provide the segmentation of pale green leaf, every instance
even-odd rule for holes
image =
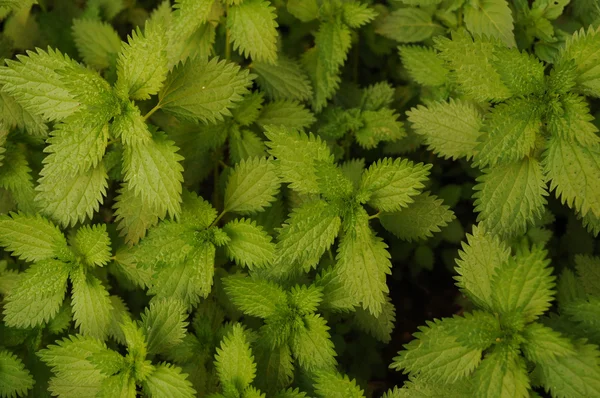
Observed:
[[[449,71],[446,68],[443,61],[432,47],[414,46],[400,46],[398,49],[404,66],[407,70],[411,78],[421,85],[428,86],[440,86],[447,83]]]
[[[324,162],[333,163],[333,158],[326,143],[319,138],[312,135],[291,131],[284,127],[269,126],[265,128],[265,134],[269,140],[265,143],[269,149],[269,153],[277,159],[276,163],[280,175],[283,182],[289,183],[290,188],[300,193],[310,194],[319,192],[318,179],[316,173],[317,162]]]
[[[87,358],[95,354],[106,352],[106,345],[100,341],[93,338],[78,335],[66,338],[38,352],[37,355],[51,368],[55,375],[50,381],[48,389],[52,394],[67,398],[94,398],[100,389],[102,381],[107,377]]]
[[[25,261],[40,261],[57,257],[67,250],[66,240],[60,229],[47,220],[40,216],[26,215],[19,213],[10,213],[10,216],[4,216],[0,218],[0,245],[10,252],[14,255]]]
[[[186,333],[186,328],[188,324],[185,320],[187,317],[186,307],[180,302],[175,300],[153,300],[141,316],[143,329],[146,331],[148,350],[148,354],[153,354],[164,353],[181,342]]]
[[[304,203],[301,207],[293,209],[289,218],[283,225],[279,232],[276,254],[278,262],[286,263],[291,266],[295,265],[307,271],[311,268],[316,266],[324,252],[332,245],[340,229],[341,219],[335,207],[321,200]]]
[[[411,43],[423,41],[431,37],[441,26],[432,21],[431,14],[421,8],[411,7],[406,7],[390,12],[376,27],[376,32],[386,37],[402,43]]]
[[[259,86],[265,93],[269,97],[275,100],[290,100],[303,101],[312,97],[313,91],[307,74],[296,60],[279,55],[275,64],[271,64],[266,62],[253,62],[251,67],[253,72],[257,75],[256,81]]]
[[[354,379],[351,380],[348,376],[335,372],[319,372],[317,375],[315,385],[315,390],[320,398],[365,398],[364,392]]]
[[[11,95],[26,109],[35,114],[41,115],[47,120],[51,121],[63,119],[78,110],[80,103],[69,89],[65,80],[58,70],[80,68],[81,66],[67,56],[57,51],[50,49],[46,52],[38,48],[37,52],[28,51],[26,56],[22,55],[18,57],[18,61],[7,61],[7,67],[0,68],[0,84],[4,85],[2,90]]]
[[[94,212],[98,211],[106,194],[107,182],[107,176],[103,162],[99,163],[97,167],[89,169],[88,171],[72,175],[63,173],[42,175],[36,188],[38,192],[36,200],[44,213],[64,226],[73,225],[93,216]]]
[[[178,148],[169,140],[165,134],[156,133],[151,141],[145,143],[126,148],[124,156],[124,166],[125,180],[129,189],[134,191],[136,196],[141,196],[143,202],[147,202],[149,206],[154,207],[162,218],[167,213],[173,216],[179,215],[181,207],[181,198],[183,178],[182,174],[183,168],[180,163],[183,159],[177,152]]]
[[[119,195],[117,196],[113,207],[114,209],[115,220],[120,236],[123,236],[128,244],[137,244],[139,240],[145,236],[148,229],[154,226],[158,223],[160,217],[164,217],[164,213],[159,211],[155,206],[151,206],[148,201],[143,200],[141,195],[136,195],[134,190],[129,188],[127,184],[123,184],[122,188],[117,191]]]
[[[508,48],[497,46],[494,50],[494,55],[493,64],[495,69],[500,75],[503,82],[514,96],[523,96],[533,94],[542,95],[546,86],[545,78],[544,65],[538,58],[531,54],[525,52],[521,52],[515,48]]]
[[[240,4],[229,8],[227,19],[227,26],[233,45],[233,49],[238,51],[246,57],[252,58],[252,60],[275,63],[277,59],[277,39],[278,35],[275,8],[271,6],[270,2],[263,0],[246,0]]]
[[[2,120],[5,127],[12,129],[16,127],[24,130],[28,133],[37,136],[47,136],[48,128],[40,115],[33,113],[26,109],[11,96],[4,92],[0,92],[0,120]]]
[[[577,71],[576,82],[576,89],[581,93],[589,96],[600,97],[600,28],[590,26],[586,32],[583,28],[575,32],[572,36],[567,38],[565,45],[561,49],[555,62],[557,69],[566,68],[570,67],[569,63],[574,62]]]
[[[544,211],[547,193],[545,179],[539,162],[534,158],[525,158],[520,161],[497,166],[484,170],[484,174],[476,180],[480,183],[474,187],[475,211],[479,213],[477,221],[489,232],[505,236],[513,236],[525,232],[526,228],[541,218]]]
[[[361,208],[354,216],[351,224],[345,227],[345,233],[342,237],[338,248],[336,270],[345,288],[361,303],[362,307],[375,316],[379,316],[386,304],[386,295],[389,291],[386,281],[386,276],[391,273],[390,255],[387,250],[387,246],[381,238],[376,235],[369,225],[367,213]]]
[[[575,345],[576,353],[572,355],[558,357],[555,361],[538,363],[533,375],[547,391],[552,393],[553,397],[561,398],[578,397],[593,397],[600,396],[600,353],[595,345],[586,344],[580,341]]]
[[[147,22],[143,33],[138,29],[133,31],[128,39],[128,43],[122,45],[117,61],[117,78],[116,89],[125,93],[132,99],[148,99],[159,92],[166,78],[168,70],[168,64],[166,51],[167,40],[165,36],[163,26],[157,23]]]
[[[84,172],[97,167],[104,155],[108,144],[109,132],[107,119],[93,116],[83,112],[79,112],[61,123],[56,125],[47,141],[49,145],[43,151],[50,154],[43,159],[44,167],[41,175],[71,175]]]
[[[569,141],[576,142],[585,147],[586,146],[592,147],[600,144],[600,137],[598,137],[598,127],[593,124],[594,118],[590,113],[589,107],[585,98],[581,96],[570,93],[561,97],[560,105],[556,107],[552,107],[546,120],[548,131],[561,138]]]
[[[228,334],[222,340],[220,346],[216,348],[215,361],[215,368],[221,383],[235,386],[238,391],[243,391],[251,384],[255,377],[256,371],[256,366],[245,331],[241,324],[236,323]]]
[[[307,315],[316,312],[323,298],[322,289],[321,287],[313,284],[309,286],[303,285],[296,285],[292,287],[288,293],[289,305],[296,310],[299,315]]]
[[[150,398],[174,397],[181,398],[192,398],[196,397],[196,392],[191,383],[187,378],[187,374],[181,372],[181,368],[165,363],[155,366],[154,372],[150,373],[143,383],[143,388]]]
[[[271,236],[267,234],[265,230],[249,219],[237,219],[230,222],[223,227],[223,231],[227,234],[230,240],[225,246],[226,252],[231,260],[234,260],[238,265],[245,266],[251,269],[255,267],[264,267],[271,264],[275,258],[275,246],[272,242]]]
[[[553,136],[549,140],[543,163],[545,174],[551,179],[550,190],[556,190],[557,198],[570,207],[576,209],[579,214],[583,216],[590,212],[597,217],[600,216],[600,190],[596,181],[600,181],[600,150],[599,146],[585,147],[573,142]]]
[[[434,40],[435,47],[440,53],[440,57],[446,61],[446,67],[453,71],[453,80],[459,85],[459,90],[467,97],[479,102],[490,101],[503,101],[512,95],[493,65],[495,45],[491,42],[483,39],[473,40],[465,30],[452,32],[452,40],[438,35]]]
[[[116,397],[123,398],[136,398],[136,386],[135,379],[126,373],[123,372],[116,375],[109,377],[103,381],[100,390],[95,398],[112,398]]]
[[[98,69],[104,69],[113,65],[121,48],[121,40],[118,34],[110,24],[98,20],[88,19],[73,19],[72,34],[79,54],[86,64]]]
[[[196,58],[177,65],[169,74],[163,88],[159,94],[159,105],[161,109],[181,118],[208,123],[213,123],[224,120],[224,116],[231,116],[231,109],[242,100],[244,95],[249,92],[249,87],[254,76],[249,74],[248,70],[242,70],[237,64],[213,58],[209,60]]]
[[[399,352],[399,356],[394,358],[390,368],[399,370],[403,369],[404,373],[408,373],[412,376],[419,375],[419,379],[425,381],[434,381],[438,383],[452,383],[464,378],[473,372],[481,361],[482,349],[469,347],[459,342],[455,336],[451,334],[447,324],[452,323],[453,319],[428,321],[426,326],[420,327],[418,332],[413,335],[417,338],[404,346],[405,350]]]
[[[224,211],[228,211],[243,214],[250,214],[263,211],[265,207],[269,207],[274,200],[279,191],[279,180],[276,171],[276,167],[274,163],[271,159],[261,158],[252,158],[247,160],[243,160],[235,166],[229,177],[225,191],[224,207]]]
[[[511,11],[506,0],[475,0],[467,2],[464,12],[464,21],[465,25],[470,32],[475,35],[492,37],[500,39],[507,46],[512,47],[516,46],[515,38],[513,32],[513,19]]]
[[[110,313],[112,310],[112,305],[108,293],[106,289],[99,279],[81,269],[71,273],[71,278],[73,285],[72,293],[73,313],[75,324],[83,335],[94,337],[102,340],[107,336],[110,319]]]
[[[574,346],[569,338],[563,336],[558,332],[548,327],[536,322],[526,326],[522,333],[525,340],[522,346],[522,350],[527,359],[536,363],[551,362],[558,357],[575,354]]]
[[[493,291],[492,279],[496,270],[510,258],[510,249],[494,235],[488,232],[481,226],[474,226],[472,233],[467,235],[467,242],[462,242],[462,249],[459,253],[459,259],[456,260],[457,265],[456,270],[459,275],[454,278],[457,280],[457,285],[462,291],[466,295],[477,305],[489,309],[492,305],[492,289]]]
[[[272,316],[277,312],[278,306],[287,302],[287,298],[286,294],[279,286],[270,281],[232,276],[223,279],[224,286],[228,296],[235,305],[248,315],[265,318]]]
[[[520,252],[496,269],[496,273],[492,281],[492,290],[491,297],[493,305],[492,309],[503,315],[518,314],[528,323],[540,317],[549,307],[554,297],[555,278],[552,274],[552,268],[548,267],[550,260],[546,259],[547,252],[539,247],[535,247],[529,251]]]
[[[362,308],[357,308],[355,314],[355,322],[358,327],[378,340],[386,344],[390,342],[392,338],[392,332],[394,328],[394,324],[396,319],[396,311],[394,306],[389,297],[387,297],[381,313],[376,317]]]
[[[375,19],[378,14],[377,11],[372,8],[368,7],[368,5],[363,3],[347,2],[342,4],[342,16],[345,23],[351,28],[358,28],[370,22]]]
[[[105,224],[91,226],[87,225],[80,227],[70,241],[70,245],[81,258],[86,265],[91,266],[104,266],[111,260],[111,242]]]
[[[379,217],[382,226],[400,239],[411,241],[432,237],[434,232],[441,232],[440,227],[445,227],[449,223],[455,219],[454,213],[450,210],[448,206],[442,204],[442,200],[433,195],[428,192],[425,192],[413,198],[414,202],[409,204],[408,207],[397,212],[384,212]]]
[[[325,320],[319,314],[311,314],[304,317],[302,326],[295,330],[292,336],[290,343],[293,355],[303,369],[310,372],[318,369],[331,370],[335,367],[336,363],[335,357],[336,353],[328,331],[329,329]]]
[[[364,173],[361,182],[361,190],[364,194],[367,202],[378,210],[391,212],[398,211],[407,206],[414,201],[413,197],[419,195],[429,174],[430,165],[425,165],[422,163],[416,164],[406,159],[399,159],[384,158],[371,165]]]
[[[530,397],[529,392],[530,384],[525,362],[519,355],[518,349],[512,346],[507,344],[503,345],[498,345],[490,354],[486,355],[482,362],[473,375],[475,387],[474,396],[480,397],[499,398],[526,398]]]
[[[398,116],[393,109],[384,108],[376,111],[366,110],[361,113],[362,127],[355,132],[356,141],[363,149],[374,149],[381,141],[396,141],[406,136],[402,122],[398,121]]]
[[[0,396],[7,397],[23,396],[34,386],[34,380],[32,376],[24,366],[20,359],[9,351],[3,350],[0,353]]]
[[[59,260],[47,259],[34,264],[27,269],[5,299],[3,315],[6,325],[22,328],[44,324],[56,315],[63,301],[67,287],[67,281],[69,270],[67,266]]]
[[[124,105],[121,113],[115,116],[109,127],[111,136],[121,140],[124,145],[131,146],[143,144],[146,144],[153,138],[146,123],[140,112],[139,108],[132,101],[127,101]]]
[[[419,106],[407,112],[408,119],[416,133],[424,138],[429,150],[445,158],[456,159],[462,157],[471,158],[475,152],[483,124],[483,118],[479,110],[469,102],[452,99],[448,102],[440,102],[431,104],[427,107]]]
[[[316,120],[312,113],[300,103],[294,100],[281,100],[268,103],[264,106],[260,115],[256,123],[263,128],[270,125],[282,126],[291,130],[304,130],[313,124]]]

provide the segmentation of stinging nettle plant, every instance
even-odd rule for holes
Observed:
[[[5,60],[0,77],[0,397],[362,398],[437,397],[600,397],[600,258],[596,240],[600,227],[600,65],[600,6],[583,0],[147,0],[0,0],[0,53]]]

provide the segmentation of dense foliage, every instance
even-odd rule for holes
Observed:
[[[0,71],[0,397],[210,397],[214,398],[505,397],[600,397],[600,255],[596,239],[600,231],[600,2],[593,0],[137,0],[0,0],[0,53],[6,61]]]

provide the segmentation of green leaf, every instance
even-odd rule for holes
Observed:
[[[225,290],[231,301],[245,313],[249,315],[264,318],[270,317],[276,313],[279,305],[287,302],[287,297],[285,292],[275,283],[264,280],[233,276],[231,276],[223,279]]]
[[[323,296],[321,287],[313,284],[309,286],[303,285],[296,285],[292,287],[288,293],[289,305],[294,308],[297,313],[301,315],[307,315],[316,312],[322,300]]]
[[[60,261],[52,259],[46,259],[31,265],[20,277],[16,285],[9,293],[5,299],[4,312],[4,322],[9,326],[24,328],[40,325],[46,323],[57,314],[64,299],[69,271],[68,267]]]
[[[278,262],[286,263],[292,266],[297,265],[306,271],[317,265],[322,255],[333,243],[340,229],[341,219],[335,207],[322,200],[315,200],[304,204],[300,207],[293,209],[289,218],[283,225],[279,232],[276,254]]]
[[[96,397],[99,398],[110,398],[114,397],[127,398],[136,398],[136,386],[135,379],[126,373],[121,373],[116,375],[109,377],[102,382],[101,388]]]
[[[294,389],[290,387],[286,390],[284,390],[280,391],[276,396],[275,394],[275,398],[307,398],[306,393],[302,392],[297,388]]]
[[[71,273],[71,278],[73,285],[72,293],[73,313],[75,321],[75,326],[80,328],[81,334],[97,338],[101,340],[105,338],[108,332],[108,328],[110,321],[110,313],[112,310],[112,305],[107,291],[99,279],[81,269]]]
[[[529,397],[529,392],[530,384],[525,362],[519,355],[518,349],[508,344],[497,345],[494,350],[485,357],[476,371],[473,376],[475,387],[474,395],[477,396],[495,398],[524,397]]]
[[[140,328],[138,323],[127,317],[122,321],[121,325],[122,332],[124,336],[128,353],[131,357],[143,359],[147,356],[147,346],[145,332]]]
[[[526,228],[541,218],[543,213],[547,195],[545,179],[539,162],[533,158],[527,157],[520,161],[497,166],[484,170],[484,174],[476,180],[480,183],[474,187],[475,211],[479,213],[477,220],[490,232],[506,236],[513,236],[525,232]]]
[[[587,294],[600,297],[600,258],[587,255],[580,254],[575,256],[575,264],[579,278]]]
[[[444,321],[449,333],[456,337],[458,342],[467,347],[486,350],[495,344],[503,340],[505,333],[497,314],[489,312],[476,310],[472,312],[465,312],[462,317],[455,315],[452,319],[445,318]]]
[[[302,326],[295,329],[290,343],[293,354],[302,368],[309,372],[320,369],[333,370],[336,364],[334,346],[330,339],[329,330],[325,320],[319,314],[311,314],[304,317]]]
[[[0,155],[3,157],[0,169],[0,187],[10,192],[12,198],[20,211],[28,213],[37,213],[38,209],[34,201],[35,195],[34,186],[31,174],[32,170],[29,166],[28,155],[28,148],[22,145],[15,146],[9,141],[6,146],[6,150],[5,155]]]
[[[256,123],[263,128],[270,125],[282,126],[290,130],[295,130],[300,131],[305,129],[312,125],[316,120],[312,113],[300,103],[294,100],[282,100],[271,102],[265,105]]]
[[[122,112],[118,115],[115,116],[110,126],[110,134],[115,138],[119,138],[126,147],[129,147],[137,145],[147,144],[152,139],[152,135],[140,112],[139,108],[131,101],[127,101],[123,107]]]
[[[61,120],[73,113],[81,106],[68,86],[69,83],[79,83],[76,78],[74,82],[64,78],[58,71],[81,68],[80,65],[58,51],[50,49],[46,52],[38,48],[37,52],[28,51],[26,56],[18,56],[19,61],[7,61],[7,67],[0,68],[0,84],[4,85],[2,90],[11,95],[26,109],[35,114],[39,114],[49,121]]]
[[[474,35],[494,37],[500,39],[507,46],[512,47],[516,46],[515,38],[513,32],[513,20],[510,8],[505,0],[475,0],[467,2],[464,12],[464,22],[468,30]]]
[[[427,39],[433,35],[441,26],[433,22],[430,13],[420,8],[406,7],[390,12],[376,27],[376,32],[386,37],[402,43],[410,43],[419,42]]]
[[[600,180],[600,150],[599,146],[591,147],[585,147],[573,142],[553,136],[549,140],[542,164],[546,175],[551,179],[550,190],[556,190],[556,196],[565,204],[574,209],[584,217],[589,211],[596,217],[600,216],[600,191],[598,185],[594,181]]]
[[[6,397],[23,396],[34,386],[34,379],[18,357],[6,350],[2,350],[0,353],[0,396]]]
[[[397,212],[385,212],[378,216],[383,227],[400,239],[411,241],[429,238],[433,236],[433,232],[441,232],[440,227],[444,227],[456,218],[454,214],[447,206],[442,204],[442,200],[427,192],[414,197],[414,202],[409,204],[408,207]]]
[[[37,136],[46,136],[48,129],[42,117],[24,108],[11,96],[4,92],[0,92],[0,118],[3,122],[5,127],[12,129],[17,128],[25,130],[28,133]]]
[[[590,113],[586,98],[571,93],[562,96],[558,106],[552,107],[546,121],[548,131],[567,141],[576,142],[585,147],[586,146],[592,147],[600,144],[600,139],[597,134],[599,129],[593,123],[594,118]]]
[[[470,159],[475,152],[483,124],[483,118],[479,110],[469,102],[450,99],[450,102],[436,102],[427,107],[418,106],[407,112],[408,119],[416,133],[424,138],[429,150],[445,158],[457,159],[463,157]]]
[[[181,372],[181,368],[166,363],[162,363],[154,367],[154,371],[144,380],[143,385],[144,392],[148,394],[148,396],[153,398],[166,397],[192,398],[196,396],[196,392],[191,383],[187,378],[187,374]]]
[[[141,195],[136,195],[134,190],[129,188],[127,184],[123,184],[122,188],[117,191],[119,195],[116,198],[114,209],[115,219],[120,236],[124,236],[127,243],[131,245],[136,244],[145,236],[147,231],[158,223],[159,217],[163,217],[164,213],[158,211],[157,206],[151,206],[148,201],[143,200]]]
[[[351,225],[345,226],[345,233],[342,237],[338,249],[336,269],[345,288],[361,303],[362,307],[375,316],[379,316],[386,304],[386,295],[389,291],[386,281],[386,275],[391,274],[391,268],[390,255],[387,250],[387,246],[382,239],[377,236],[369,225],[368,214],[361,207],[354,216]]]
[[[575,397],[592,397],[600,395],[600,353],[595,345],[586,344],[580,341],[576,345],[576,353],[572,355],[557,357],[555,361],[545,362],[538,363],[533,375],[545,389],[547,391],[552,393],[552,396],[560,398]]]
[[[395,308],[388,296],[381,312],[376,318],[369,312],[360,307],[356,309],[354,320],[358,327],[378,340],[386,344],[390,342],[392,337],[392,332],[394,328],[394,324],[396,319],[395,312],[396,314]]]
[[[490,114],[485,123],[489,126],[486,132],[480,138],[481,143],[478,147],[475,159],[478,166],[494,166],[499,163],[519,161],[532,152],[535,146],[537,137],[542,124],[542,105],[528,98],[520,98],[512,99],[495,107]]]
[[[186,328],[188,324],[185,320],[187,317],[186,307],[181,302],[174,300],[156,300],[151,302],[149,306],[141,316],[142,324],[147,336],[148,353],[151,355],[160,353],[164,353],[181,342],[186,334]]]
[[[464,294],[468,296],[475,304],[484,308],[488,309],[492,307],[492,279],[495,273],[496,269],[509,260],[510,256],[510,249],[494,235],[486,231],[483,226],[474,226],[471,234],[467,234],[467,242],[462,242],[462,251],[459,251],[459,259],[456,260],[457,265],[456,270],[459,275],[455,277],[458,286]]]
[[[567,38],[565,45],[560,50],[555,63],[557,69],[568,68],[570,63],[574,62],[576,69],[576,89],[581,93],[589,96],[600,97],[600,29],[593,26],[589,26],[587,33],[583,28]]]
[[[166,51],[167,40],[164,34],[163,26],[157,23],[147,22],[143,33],[138,29],[133,31],[128,38],[128,43],[122,45],[117,61],[117,78],[116,89],[125,93],[132,99],[148,99],[159,92],[166,78],[168,70],[168,63]]]
[[[360,109],[363,111],[376,111],[385,108],[391,107],[395,97],[395,88],[390,85],[387,81],[383,81],[367,86],[363,91],[360,103]]]
[[[458,85],[460,90],[467,98],[471,98],[478,102],[492,101],[496,102],[504,100],[510,97],[511,93],[502,80],[501,76],[495,68],[493,63],[495,46],[489,40],[478,39],[474,41],[465,30],[452,32],[452,39],[439,36],[434,39],[435,47],[440,53],[440,57],[446,61],[446,65],[453,73],[453,79]]]
[[[494,310],[503,315],[519,313],[526,322],[530,322],[536,319],[548,309],[554,297],[555,278],[552,274],[552,268],[548,267],[550,260],[546,259],[547,252],[539,247],[535,247],[530,251],[524,251],[511,258],[496,270],[496,274],[492,280],[493,289],[491,295]]]
[[[214,363],[219,379],[223,385],[232,385],[239,391],[243,391],[250,386],[256,375],[256,366],[245,331],[241,324],[236,323],[228,334],[222,340],[220,346],[216,348],[215,361]]]
[[[88,358],[95,354],[106,352],[106,345],[102,342],[93,338],[77,335],[58,341],[56,345],[50,345],[45,349],[38,351],[37,356],[50,367],[56,376],[50,379],[48,390],[54,395],[69,398],[94,398],[101,387],[101,383],[106,377]]]
[[[432,47],[416,46],[406,46],[399,46],[398,49],[404,66],[407,70],[411,78],[421,85],[435,87],[445,85],[448,81],[448,76],[449,72],[444,65],[443,61]]]
[[[384,108],[376,111],[365,110],[361,114],[363,125],[355,134],[357,142],[363,149],[374,149],[381,141],[396,141],[406,136],[402,122],[397,120],[398,116],[393,109]]]
[[[181,209],[181,195],[183,178],[182,174],[183,168],[180,163],[183,159],[177,152],[178,148],[169,140],[165,134],[157,133],[154,138],[146,143],[126,148],[124,166],[125,180],[129,189],[134,191],[136,196],[141,196],[143,202],[147,202],[149,206],[154,207],[162,219],[167,212],[172,216],[178,215]]]
[[[106,230],[106,226],[105,224],[91,226],[85,225],[78,229],[76,233],[70,241],[71,246],[82,258],[85,264],[91,266],[104,266],[111,260],[111,242],[108,234]]]
[[[40,261],[50,259],[60,255],[67,250],[67,243],[65,238],[61,231],[49,221],[40,216],[26,215],[19,213],[10,213],[10,216],[4,216],[0,218],[0,245],[13,254],[23,260],[28,261]]]
[[[229,155],[232,162],[236,164],[243,160],[248,160],[251,158],[262,158],[266,156],[266,147],[262,139],[257,136],[254,132],[244,129],[240,131],[239,129],[233,128],[230,133],[229,140]]]
[[[207,123],[214,123],[224,120],[224,116],[231,116],[231,108],[241,101],[248,92],[254,75],[250,75],[248,70],[241,70],[237,64],[225,61],[219,61],[216,57],[209,60],[196,58],[177,65],[169,74],[163,88],[159,94],[159,104],[160,108],[180,118]]]
[[[568,338],[563,336],[559,333],[548,327],[536,322],[526,326],[522,333],[525,340],[522,346],[522,350],[527,359],[536,363],[552,362],[558,357],[570,355],[575,355],[575,351],[572,342]]]
[[[233,49],[237,50],[246,57],[252,58],[253,60],[271,63],[275,63],[277,59],[277,41],[278,35],[276,17],[276,9],[271,6],[270,2],[262,0],[247,0],[236,6],[230,7],[227,16],[227,26],[233,45]]]
[[[288,100],[305,101],[312,97],[313,93],[311,84],[307,74],[296,60],[279,55],[275,64],[264,62],[253,61],[251,68],[257,76],[256,81],[261,90],[269,97],[275,100]]]
[[[254,380],[254,384],[268,393],[280,390],[292,382],[294,374],[294,366],[291,351],[288,344],[284,344],[277,347],[273,347],[271,342],[267,342],[263,339],[257,341],[253,349],[257,365],[256,379]]]
[[[79,53],[84,62],[88,65],[98,69],[104,69],[113,65],[121,48],[121,40],[118,34],[110,24],[98,20],[88,19],[73,19],[72,34]]]
[[[416,164],[406,159],[399,159],[383,158],[370,166],[363,174],[360,188],[366,197],[369,204],[379,210],[389,212],[398,211],[407,206],[414,201],[413,197],[419,195],[429,174],[430,165],[425,165],[422,163]]]
[[[404,373],[408,373],[412,376],[419,375],[419,380],[441,383],[452,383],[462,379],[472,373],[481,361],[482,349],[469,347],[459,342],[455,336],[451,334],[451,329],[447,326],[452,324],[453,319],[428,321],[426,326],[421,326],[418,332],[413,335],[416,339],[405,345],[405,350],[399,352],[399,356],[394,358],[390,368],[398,370],[404,369]]]
[[[329,268],[316,276],[314,284],[322,288],[323,296],[320,307],[325,310],[336,312],[348,312],[355,311],[355,307],[360,304],[351,292],[347,289],[345,287],[339,274],[335,268]]]
[[[98,211],[106,192],[108,178],[103,163],[99,163],[97,167],[92,168],[84,172],[72,175],[61,173],[57,175],[50,174],[42,176],[36,189],[38,193],[36,199],[44,213],[65,227],[92,217],[94,212]]]
[[[176,0],[174,6],[173,18],[163,22],[167,28],[165,33],[168,39],[168,43],[162,49],[166,50],[168,58],[168,69],[170,70],[177,63],[186,59],[188,49],[189,41],[195,33],[207,25],[215,0]]]
[[[375,19],[378,14],[374,9],[368,7],[368,5],[363,3],[347,2],[349,3],[343,3],[342,7],[342,16],[345,23],[351,28],[358,28],[370,22]]]
[[[317,375],[315,385],[315,390],[319,397],[326,398],[365,398],[364,392],[356,382],[356,380],[350,380],[348,376],[335,372],[318,372]]]
[[[232,112],[234,120],[241,126],[248,126],[255,122],[258,118],[260,114],[263,107],[264,94],[259,91],[255,91],[246,96],[243,101],[239,104],[237,108],[234,108]]]
[[[506,48],[498,46],[494,49],[494,55],[493,64],[496,70],[500,75],[503,82],[514,96],[523,96],[533,94],[543,94],[546,84],[545,79],[544,64],[536,57],[525,52],[521,52],[514,48]]]
[[[326,143],[319,138],[312,135],[291,131],[284,127],[270,126],[265,128],[265,134],[269,140],[266,143],[269,153],[277,159],[276,163],[279,174],[283,182],[289,183],[290,188],[300,193],[310,194],[319,192],[318,178],[316,172],[316,167],[319,162],[324,162],[333,163],[333,158]]]
[[[247,160],[243,160],[235,166],[229,177],[225,191],[224,211],[229,212],[234,212],[242,214],[250,214],[264,211],[264,207],[269,207],[271,203],[275,200],[278,193],[280,184],[276,171],[276,167],[274,163],[271,159],[261,158],[252,158]]]
[[[49,145],[43,151],[50,154],[43,160],[44,168],[41,175],[71,175],[87,171],[91,168],[96,168],[103,158],[108,144],[109,132],[107,121],[105,118],[91,116],[84,112],[79,112],[56,126],[47,142]]]
[[[230,240],[225,246],[227,255],[239,265],[247,267],[251,270],[255,267],[265,267],[271,264],[275,258],[275,246],[272,242],[271,236],[261,227],[256,224],[256,222],[248,219],[237,219],[230,222],[223,227],[223,231],[227,234]]]
[[[287,0],[287,8],[288,12],[303,22],[307,22],[311,21],[315,19],[319,16],[319,5],[316,0]]]

